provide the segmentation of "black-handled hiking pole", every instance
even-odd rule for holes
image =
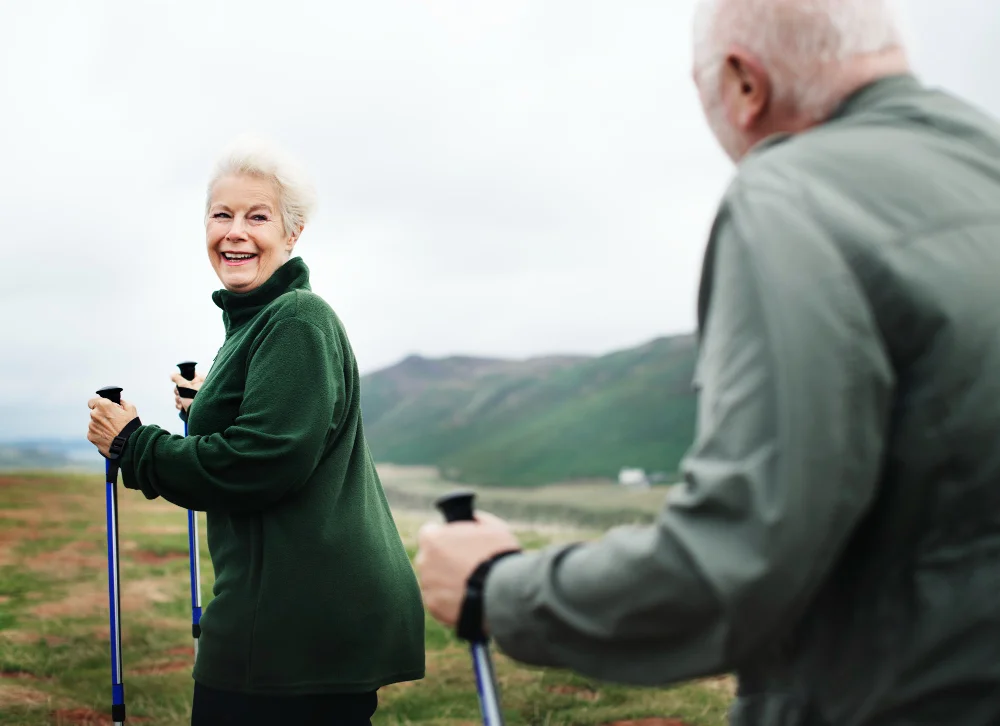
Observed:
[[[194,652],[197,659],[200,634],[200,620],[202,612],[200,586],[200,557],[197,512],[188,509],[188,527],[192,628],[192,636],[194,640]],[[194,380],[196,363],[188,361],[177,364],[183,378],[189,381]],[[185,387],[178,387],[179,395],[183,398],[194,399],[196,390]],[[182,410],[180,416],[184,423],[184,435],[188,436],[188,425],[186,413]]]
[[[481,713],[485,726],[503,726],[504,723],[499,700],[499,692],[488,642],[487,640],[470,642],[470,649],[477,686]],[[447,522],[468,521],[474,520],[474,493],[459,491],[442,496],[436,500],[435,505],[443,515]]]
[[[108,556],[109,601],[112,691],[112,720],[116,726],[121,726],[125,723],[126,715],[122,677],[120,603],[117,478],[118,462],[109,458],[106,461],[106,517]],[[122,389],[118,387],[106,387],[97,391],[98,395],[119,405]]]

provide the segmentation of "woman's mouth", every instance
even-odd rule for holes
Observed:
[[[221,256],[224,262],[228,266],[237,266],[244,265],[257,258],[257,254],[249,253],[222,252]]]

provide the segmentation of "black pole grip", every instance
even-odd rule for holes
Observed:
[[[443,515],[447,522],[468,521],[474,521],[474,505],[475,493],[467,490],[462,490],[449,493],[438,498],[435,502],[435,506]]]
[[[183,378],[189,381],[193,380],[195,376],[196,363],[189,361],[178,363],[177,365]],[[195,389],[178,386],[178,393],[181,398],[192,399],[195,397],[196,393]]]
[[[116,404],[121,404],[120,396],[123,389],[119,387],[108,386],[98,390],[96,393],[101,397],[111,401]]]
[[[178,363],[177,365],[183,378],[189,381],[193,380],[195,376],[196,362],[187,361],[187,362]]]

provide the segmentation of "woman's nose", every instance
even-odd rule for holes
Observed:
[[[245,223],[242,217],[235,217],[226,234],[226,239],[231,240],[239,240],[246,239],[246,228]]]

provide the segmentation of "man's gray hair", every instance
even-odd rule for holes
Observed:
[[[302,166],[282,149],[265,139],[250,135],[242,135],[231,142],[219,157],[207,189],[206,216],[210,207],[213,188],[218,180],[228,175],[246,175],[267,179],[274,183],[278,191],[281,215],[285,233],[289,235],[296,234],[310,219],[317,203],[317,196],[312,181]]]
[[[879,53],[904,46],[898,0],[699,0],[695,18],[695,64],[707,69],[722,62],[727,46],[735,44],[756,55],[771,74],[775,94],[818,121],[827,116],[837,104],[836,69],[839,64],[858,56]]]

